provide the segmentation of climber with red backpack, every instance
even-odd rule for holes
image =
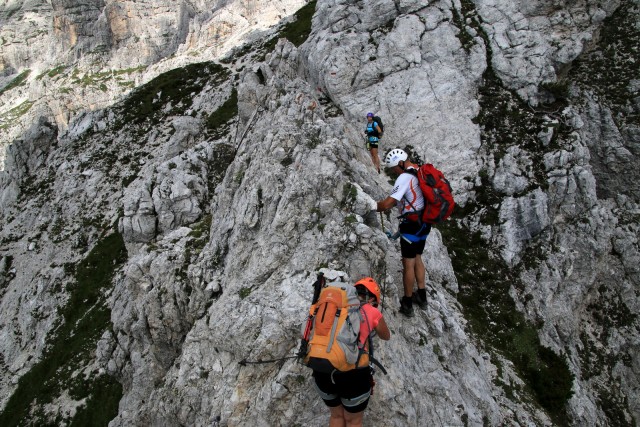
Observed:
[[[323,276],[319,275],[315,288],[314,297],[303,333],[300,352],[305,364],[313,369],[313,375],[317,391],[330,410],[330,419],[329,426],[362,426],[364,411],[368,405],[373,386],[373,370],[369,364],[376,364],[386,373],[373,354],[373,336],[377,335],[384,340],[390,339],[390,332],[382,314],[377,308],[381,295],[379,285],[370,277],[363,278],[353,285],[346,283],[335,283],[325,284]]]
[[[400,312],[409,317],[414,317],[413,304],[414,300],[422,310],[427,308],[426,287],[426,273],[422,255],[432,225],[440,222],[449,217],[454,207],[454,203],[451,193],[451,187],[442,173],[430,164],[420,166],[410,161],[407,154],[404,150],[396,148],[389,151],[385,157],[385,167],[397,177],[390,196],[376,203],[375,210],[379,212],[387,211],[394,206],[398,206],[401,220],[399,227],[400,241],[403,271],[403,281],[404,295],[401,300],[400,307]],[[412,292],[417,283],[417,293]]]

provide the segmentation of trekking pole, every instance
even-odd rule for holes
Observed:
[[[381,306],[380,311],[382,313],[384,309],[384,302],[386,298],[386,280],[383,281],[382,293],[383,297],[380,306]]]
[[[301,339],[300,347],[298,353],[298,357],[302,358],[306,355],[309,338],[313,322],[313,314],[310,309],[306,324],[304,333]],[[317,275],[317,280],[313,283],[314,291],[312,302],[312,306],[317,303],[320,295],[321,290],[325,283],[324,273],[320,272]]]
[[[317,303],[323,286],[325,285],[325,282],[324,273],[320,272],[317,275],[317,280],[313,284],[314,289],[314,293],[312,301],[312,305]]]

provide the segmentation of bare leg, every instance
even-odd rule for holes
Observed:
[[[402,258],[403,268],[403,276],[404,296],[411,297],[413,293],[413,289],[416,278],[416,263],[417,263],[415,258]],[[424,273],[423,275],[423,287],[424,285]],[[424,265],[423,270],[424,272]]]
[[[414,269],[418,289],[425,289],[425,284],[426,272],[423,260],[422,261],[421,255],[416,255]]]
[[[329,427],[345,427],[346,425],[345,416],[346,412],[344,411],[343,406],[340,405],[335,407],[330,407],[330,416]]]
[[[380,163],[378,155],[378,148],[376,147],[372,147],[370,150],[371,156],[375,167],[378,172],[380,171]]]
[[[349,427],[360,427],[362,426],[364,411],[363,411],[356,413],[350,413],[344,410],[344,414],[346,422],[346,426]]]

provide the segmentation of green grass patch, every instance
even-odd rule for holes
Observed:
[[[317,0],[313,0],[308,3],[297,11],[294,15],[296,19],[292,22],[286,24],[280,33],[280,36],[286,38],[297,47],[306,41],[311,31],[312,18],[315,12]]]
[[[46,71],[36,77],[37,80],[42,80],[46,75],[50,78],[52,78],[58,75],[59,75],[69,67],[65,65],[60,65],[48,71]]]
[[[200,241],[204,239],[208,239],[208,234],[210,230],[212,219],[211,214],[206,214],[200,222],[196,223],[191,226],[192,231],[188,235],[192,237],[197,241]],[[198,244],[198,247],[203,248],[206,242]]]
[[[221,60],[222,63],[229,64],[243,60],[251,56],[253,63],[264,61],[268,53],[272,52],[280,38],[285,38],[298,47],[305,42],[311,32],[312,22],[312,18],[315,12],[317,1],[313,0],[295,12],[292,21],[281,26],[278,32],[267,38],[256,42],[244,45],[235,49],[226,57]]]
[[[144,66],[139,67],[114,70],[110,70],[98,72],[88,72],[80,76],[80,73],[76,68],[72,75],[73,83],[78,84],[84,87],[93,86],[98,88],[104,91],[106,81],[122,78],[119,76],[135,73],[142,71],[147,68]]]
[[[21,73],[7,84],[4,88],[0,89],[0,96],[4,94],[6,92],[10,90],[20,86],[23,85],[26,80],[32,71],[28,69]]]
[[[640,75],[640,64],[638,57],[640,42],[640,28],[637,24],[638,14],[638,6],[626,0],[613,14],[604,21],[596,48],[576,60],[569,74],[579,85],[595,91],[601,99],[607,102],[617,111],[624,112],[624,114],[614,114],[614,119],[620,124],[625,122],[640,125],[640,109],[633,106],[638,95],[629,89],[632,81],[637,80]]]
[[[211,160],[208,162],[207,169],[207,185],[209,190],[209,194],[214,194],[215,188],[223,179],[229,166],[235,158],[235,146],[228,144],[217,144]]]
[[[461,12],[454,8],[452,16],[454,25],[459,29],[456,35],[460,42],[462,47],[467,54],[470,53],[471,49],[475,44],[474,38],[469,33],[466,28],[465,20]]]
[[[295,19],[292,21],[284,25],[278,33],[264,43],[263,47],[267,52],[271,52],[277,43],[279,38],[285,38],[297,47],[304,43],[311,32],[312,18],[315,12],[317,0],[312,0],[300,9],[294,14]]]
[[[11,109],[6,113],[2,116],[0,116],[0,129],[5,129],[9,127],[14,124],[16,120],[17,120],[25,114],[30,110],[34,103],[34,102],[28,100],[23,102],[17,106]]]
[[[354,185],[350,183],[346,183],[343,187],[342,197],[341,204],[340,202],[341,207],[346,208],[353,206],[356,200],[358,190]]]
[[[187,270],[192,261],[197,258],[209,241],[209,232],[211,227],[212,215],[207,213],[199,222],[195,223],[190,226],[192,230],[189,234],[190,240],[185,244],[184,257],[182,267],[176,272],[177,276],[181,278],[186,283],[188,280]]]
[[[122,235],[114,233],[100,240],[86,258],[69,271],[74,271],[75,282],[70,288],[69,300],[60,311],[59,326],[52,334],[40,361],[21,377],[17,387],[0,416],[0,426],[60,424],[61,419],[51,420],[37,418],[37,414],[42,413],[42,406],[53,401],[66,390],[77,401],[87,398],[85,406],[78,411],[70,425],[106,426],[117,414],[119,401],[122,395],[122,386],[112,378],[104,375],[86,379],[81,373],[74,378],[72,374],[86,367],[93,360],[97,341],[110,324],[110,311],[106,301],[105,291],[109,289],[115,272],[128,258]]]
[[[118,414],[118,408],[119,402],[122,397],[122,385],[106,374],[94,379],[91,390],[91,394],[88,398],[85,406],[78,410],[68,426],[72,427],[99,426],[107,426],[109,422]]]
[[[132,91],[128,98],[115,110],[120,119],[116,127],[120,128],[126,124],[139,124],[146,123],[154,126],[167,116],[181,114],[191,107],[193,97],[203,90],[206,83],[219,84],[227,80],[230,72],[220,65],[212,62],[201,63],[191,64],[184,67],[171,70],[158,76],[149,82]]]
[[[565,101],[569,98],[570,94],[570,89],[569,84],[565,81],[557,81],[555,82],[547,82],[540,85],[540,89],[548,92],[551,96],[557,100]]]
[[[240,299],[243,299],[247,297],[251,294],[252,290],[250,287],[242,287],[238,292]]]
[[[124,69],[117,70],[113,70],[112,73],[115,76],[120,76],[122,75],[135,73],[143,71],[148,67],[146,66],[140,66],[138,67],[132,67]]]
[[[349,215],[345,217],[344,222],[347,225],[351,225],[357,222],[357,217],[356,219],[355,215]]]
[[[209,133],[215,140],[227,133],[228,129],[225,125],[238,114],[238,102],[237,91],[234,87],[228,99],[215,111],[209,116],[206,122],[206,127]]]

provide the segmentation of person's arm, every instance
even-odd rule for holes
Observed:
[[[403,173],[397,178],[391,195],[384,199],[376,202],[376,212],[383,212],[388,210],[394,207],[402,198],[406,191],[410,183],[411,175]]]
[[[379,136],[382,136],[383,132],[377,124],[375,125],[377,126],[375,126]]]
[[[384,317],[381,317],[378,322],[377,326],[374,329],[378,337],[383,340],[389,340],[391,335],[385,320]]]
[[[397,201],[396,199],[390,196],[378,202],[377,201],[376,210],[376,211],[381,212],[387,211],[388,210],[392,208],[396,205]]]

